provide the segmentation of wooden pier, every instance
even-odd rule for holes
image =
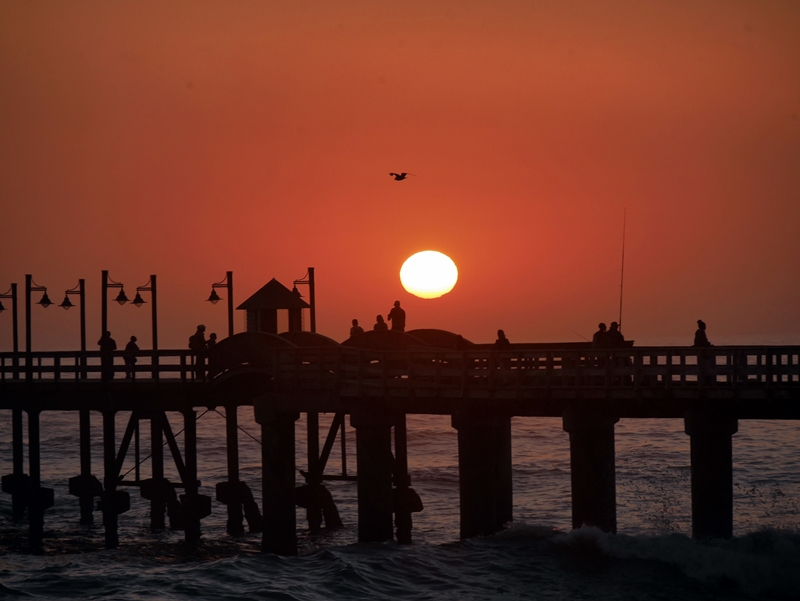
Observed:
[[[682,418],[691,441],[693,537],[732,537],[733,507],[731,440],[740,419],[800,419],[800,347],[747,346],[698,348],[633,347],[618,349],[590,349],[588,345],[520,344],[501,352],[483,344],[458,348],[460,336],[431,330],[411,334],[370,332],[340,345],[323,336],[302,331],[278,335],[255,332],[237,334],[219,342],[208,355],[208,377],[198,382],[191,352],[180,350],[141,351],[133,379],[124,379],[123,353],[115,353],[114,379],[102,379],[99,352],[60,352],[0,353],[0,408],[11,412],[13,439],[13,473],[3,476],[3,491],[12,494],[15,514],[28,513],[32,547],[41,548],[45,511],[53,502],[52,491],[40,486],[39,414],[44,411],[63,410],[80,412],[81,469],[70,482],[70,492],[81,498],[81,521],[91,521],[94,499],[99,498],[109,549],[118,545],[117,521],[130,504],[119,470],[142,421],[149,422],[152,442],[151,478],[133,483],[151,503],[152,528],[165,528],[165,511],[173,527],[185,530],[188,542],[199,539],[201,521],[212,509],[212,500],[197,490],[196,409],[225,407],[228,421],[228,481],[217,484],[217,500],[227,506],[229,533],[241,534],[245,516],[251,531],[263,531],[263,549],[280,554],[296,554],[296,506],[306,506],[310,527],[318,527],[322,517],[334,519],[323,483],[326,459],[345,418],[357,432],[359,541],[411,540],[411,514],[420,508],[407,467],[406,414],[449,414],[458,433],[461,537],[494,534],[514,517],[511,481],[511,418],[517,416],[561,417],[570,439],[573,526],[594,525],[608,532],[616,532],[614,425],[622,418]],[[236,407],[252,404],[262,435],[262,508],[256,507],[248,485],[239,481]],[[311,430],[304,499],[296,491],[295,421],[306,412]],[[90,411],[102,412],[104,449],[102,480],[93,474],[88,416]],[[167,410],[182,414],[185,446],[180,450],[167,417]],[[164,480],[164,439],[182,480],[174,483]],[[317,413],[334,413],[334,423],[320,450]],[[133,412],[120,439],[117,432],[116,413]],[[24,468],[23,412],[28,422],[28,472]]]

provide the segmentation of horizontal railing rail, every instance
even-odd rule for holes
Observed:
[[[278,388],[311,391],[325,391],[347,396],[425,395],[454,395],[485,391],[516,391],[523,395],[528,391],[555,389],[625,389],[662,388],[671,389],[777,387],[800,386],[800,346],[739,346],[735,347],[643,347],[619,349],[579,349],[450,351],[420,348],[407,351],[377,351],[338,347],[308,348],[273,348],[269,370]],[[195,355],[189,350],[161,350],[135,352],[136,364],[125,365],[125,351],[113,352],[113,366],[104,366],[100,351],[76,351],[0,353],[0,383],[24,380],[33,381],[99,380],[113,372],[114,379],[123,379],[128,373],[135,379],[195,381],[201,371],[194,367]]]

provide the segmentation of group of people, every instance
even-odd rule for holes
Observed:
[[[195,378],[200,381],[205,381],[205,357],[207,352],[216,345],[217,339],[216,333],[210,333],[207,341],[205,335],[206,327],[202,324],[197,326],[196,332],[189,339],[189,349],[193,352],[194,360],[194,368]]]
[[[376,322],[373,327],[373,331],[387,331],[389,330],[403,332],[405,331],[406,317],[405,311],[401,307],[398,299],[388,314],[386,319],[391,323],[391,329],[382,315],[376,315]],[[357,319],[353,319],[350,334],[351,337],[364,333],[364,329],[359,324]]]
[[[111,336],[111,331],[106,331],[98,341],[101,355],[101,378],[104,380],[109,380],[114,378],[113,359],[113,354],[117,349],[116,341]],[[137,344],[137,340],[136,336],[131,336],[129,341],[125,346],[123,357],[125,364],[126,379],[130,379],[134,377],[134,368],[137,361],[137,354],[140,350]]]
[[[608,328],[605,323],[599,323],[597,332],[593,335],[592,342],[592,348],[620,348],[625,346],[625,341],[624,337],[620,331],[618,322],[613,321]]]
[[[194,369],[196,378],[200,380],[205,380],[205,356],[208,350],[216,344],[217,338],[216,333],[211,333],[208,340],[205,339],[205,325],[198,325],[195,334],[189,338],[189,348],[193,351],[195,359]],[[117,349],[116,341],[112,337],[110,331],[106,331],[98,341],[101,357],[101,379],[106,380],[114,379],[114,353]],[[126,380],[134,377],[135,366],[140,349],[137,344],[137,336],[131,336],[129,341],[126,345],[123,354],[125,366]]]

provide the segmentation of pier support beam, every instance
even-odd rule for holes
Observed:
[[[732,460],[732,437],[738,430],[738,422],[736,418],[706,410],[689,410],[685,416],[685,433],[690,436],[692,514],[692,536],[697,539],[718,538],[731,538],[733,534],[733,483]]]
[[[115,549],[119,546],[118,529],[118,514],[115,501],[116,497],[117,473],[116,466],[115,411],[103,411],[103,417],[104,483],[104,492],[101,505],[103,516],[103,523],[105,531],[105,549]]]
[[[166,509],[166,499],[164,493],[165,486],[164,477],[164,452],[161,417],[161,412],[156,412],[150,417],[151,435],[151,476],[155,490],[162,494],[153,494],[150,500],[150,525],[152,532],[166,529],[165,513]]]
[[[79,413],[80,445],[80,472],[83,479],[87,480],[91,478],[91,418],[89,409],[81,409]],[[84,525],[89,525],[93,523],[93,515],[94,495],[84,493],[79,496],[80,516],[80,523]]]
[[[12,451],[13,471],[10,478],[6,476],[3,480],[3,490],[12,494],[12,510],[14,519],[21,520],[25,515],[27,489],[30,485],[30,478],[24,471],[24,465],[23,418],[23,413],[21,408],[12,408]]]
[[[391,429],[397,419],[394,414],[378,409],[365,409],[352,412],[350,419],[351,426],[356,429],[356,436],[358,471],[357,493],[358,501],[358,538],[360,542],[381,542],[393,539],[392,473],[393,463]]]
[[[30,481],[30,488],[28,502],[28,512],[30,528],[30,542],[35,553],[42,550],[44,527],[44,514],[45,504],[41,498],[40,489],[41,484],[40,437],[40,412],[36,410],[28,410],[28,446]]]
[[[597,527],[605,532],[616,533],[616,502],[614,426],[620,419],[580,409],[567,408],[563,416],[563,429],[569,433],[572,495],[572,516],[573,528],[579,528],[584,525]]]
[[[201,519],[208,516],[211,511],[211,497],[199,494],[199,489],[197,455],[196,411],[187,409],[183,414],[184,418],[184,441],[185,477],[184,486],[185,494],[180,497],[181,504],[184,514],[186,543],[195,544],[199,542],[201,535]]]
[[[257,419],[261,425],[262,441],[263,531],[262,547],[263,551],[280,555],[297,555],[295,488],[295,423],[299,418],[299,413],[280,412],[264,410],[257,413]]]
[[[511,474],[511,417],[494,413],[471,411],[462,411],[453,414],[451,424],[458,432],[460,512],[461,523],[460,536],[464,538],[493,534],[501,530],[513,517],[513,492]]]
[[[226,405],[227,464],[228,478],[228,485],[233,489],[238,485],[240,476],[239,471],[238,418],[238,407],[234,404]],[[244,534],[242,503],[238,495],[233,495],[227,504],[227,533],[236,536]]]

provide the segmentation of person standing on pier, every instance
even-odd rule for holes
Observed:
[[[126,379],[130,379],[134,377],[134,367],[137,361],[136,353],[140,350],[137,344],[136,345],[137,340],[136,336],[131,336],[130,339],[125,348],[123,357],[126,367]]]
[[[706,330],[706,324],[701,320],[697,320],[698,328],[695,333],[693,347],[708,347],[713,346],[710,342],[707,337]]]
[[[592,344],[592,348],[598,349],[607,348],[608,346],[608,338],[607,327],[605,323],[599,323],[598,327],[598,331],[593,335]]]
[[[376,315],[376,322],[373,327],[373,330],[378,331],[388,331],[388,325],[386,324],[382,315]]]
[[[607,333],[607,346],[610,348],[619,348],[623,347],[625,342],[624,337],[619,330],[619,324],[616,322],[611,322],[609,329]]]
[[[209,338],[206,344],[207,351],[208,350],[209,350],[215,346],[217,342],[217,334],[212,332],[211,334],[210,332]]]
[[[350,337],[352,337],[364,333],[364,329],[360,326],[359,327],[358,320],[353,318],[352,322],[352,326],[350,330]]]
[[[101,379],[104,381],[110,380],[114,378],[114,358],[113,353],[116,351],[117,347],[115,340],[111,336],[111,331],[106,331],[101,337],[98,342],[100,348],[101,360]]]
[[[207,345],[204,333],[206,328],[202,324],[197,326],[196,333],[189,338],[189,349],[193,352],[194,362],[194,367],[195,379],[199,381],[204,381],[205,377],[205,357]]]
[[[391,330],[404,332],[406,319],[405,311],[400,306],[400,301],[396,300],[393,307],[388,315],[388,320],[392,322]]]
[[[494,349],[499,351],[503,351],[510,350],[511,344],[509,340],[502,329],[497,330],[497,339],[494,344]]]

